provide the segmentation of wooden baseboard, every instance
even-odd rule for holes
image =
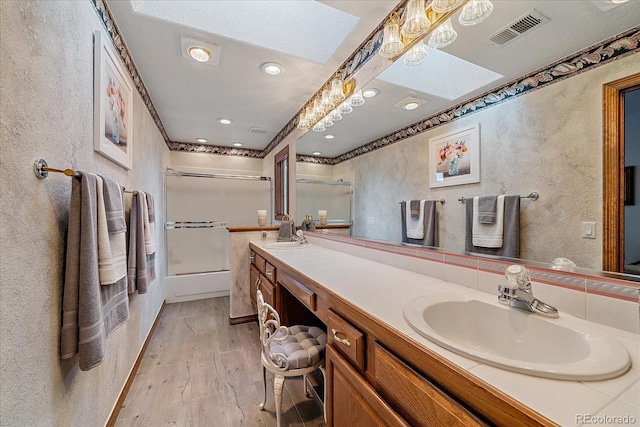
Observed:
[[[156,317],[147,337],[130,373],[117,401],[107,422],[105,427],[113,427],[117,420],[119,413],[134,380],[138,369],[141,363],[151,338],[154,332],[166,304],[164,301]]]
[[[252,314],[254,315],[250,315],[232,318],[233,317],[229,317],[229,323],[230,325],[234,325],[246,323],[253,322],[257,320],[257,314]]]

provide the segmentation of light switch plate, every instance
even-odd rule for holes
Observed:
[[[595,239],[596,237],[596,223],[594,222],[582,222],[582,238],[589,239]]]

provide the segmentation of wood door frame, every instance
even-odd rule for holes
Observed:
[[[608,83],[603,84],[603,271],[609,271],[624,272],[624,191],[622,187],[624,182],[624,94],[640,85],[640,72]]]

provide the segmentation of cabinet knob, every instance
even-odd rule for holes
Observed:
[[[340,338],[338,335],[339,332],[335,329],[332,329],[332,332],[334,340],[347,346],[348,347],[352,346],[351,345],[348,339],[344,338]]]
[[[268,270],[267,269],[266,274],[269,278],[270,277],[272,276],[272,271]]]

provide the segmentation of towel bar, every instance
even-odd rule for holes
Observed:
[[[78,177],[81,175],[73,169],[64,169],[49,168],[47,162],[43,159],[36,159],[33,166],[35,175],[40,179],[44,179],[48,177],[48,172],[61,173],[67,176],[74,177]],[[121,187],[124,193],[130,193],[134,195],[138,193],[136,190],[126,190],[125,187]]]
[[[436,202],[444,205],[446,203],[446,199],[444,198],[445,197],[441,198],[437,200],[435,200]],[[400,205],[403,202],[399,202]]]
[[[530,199],[534,201],[538,199],[540,196],[538,192],[532,192],[525,196],[520,196],[521,200],[523,198]],[[463,204],[465,204],[467,199],[467,198],[463,196],[459,198],[457,200]]]

